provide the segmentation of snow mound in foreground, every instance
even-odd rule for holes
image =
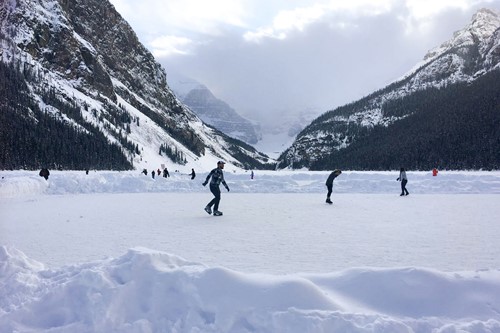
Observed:
[[[165,253],[142,248],[132,249],[119,258],[66,266],[53,270],[46,269],[44,265],[28,258],[17,249],[3,246],[0,250],[0,325],[2,332],[141,332],[339,332],[500,332],[500,270],[490,270],[471,272],[447,273],[419,268],[400,268],[392,269],[358,268],[330,274],[275,275],[255,274],[244,274],[220,267],[209,267]]]

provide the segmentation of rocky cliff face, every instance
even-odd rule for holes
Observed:
[[[215,97],[209,89],[201,85],[188,92],[186,96],[182,98],[182,102],[198,115],[204,122],[211,125],[229,136],[239,139],[250,144],[254,144],[258,142],[258,137],[254,127],[250,121],[237,114],[235,110],[230,107],[227,103]]]
[[[165,71],[152,55],[140,42],[132,29],[107,0],[11,0],[0,3],[0,36],[1,40],[0,59],[6,63],[15,63],[20,70],[27,67],[36,73],[37,80],[28,81],[34,100],[41,100],[39,91],[51,90],[60,100],[70,101],[81,109],[84,119],[98,128],[113,141],[119,141],[116,133],[121,132],[118,124],[107,122],[111,110],[118,110],[134,120],[126,139],[139,147],[140,154],[123,150],[139,169],[145,160],[161,161],[157,153],[164,144],[183,152],[187,164],[203,158],[224,159],[238,167],[258,167],[270,161],[266,156],[206,125],[177,99],[167,85]],[[65,115],[54,110],[54,114],[64,120]]]
[[[462,82],[472,82],[487,73],[494,70],[500,70],[500,14],[486,8],[477,12],[468,26],[454,34],[452,38],[427,54],[422,62],[413,70],[394,83],[360,100],[326,113],[316,119],[298,135],[294,143],[279,158],[280,167],[308,167],[333,152],[348,148],[363,133],[376,126],[390,126],[410,115],[408,111],[386,112],[389,104],[428,88],[444,88],[451,84]]]

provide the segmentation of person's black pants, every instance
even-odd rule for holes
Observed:
[[[333,184],[326,184],[328,192],[327,193],[327,198],[331,198],[330,197],[332,193]]]
[[[408,180],[404,179],[402,179],[401,184],[402,194],[400,195],[406,195],[404,194],[408,195],[409,193],[406,188],[406,183],[407,185]]]
[[[208,206],[210,207],[214,206],[214,211],[218,211],[218,209],[221,197],[221,193],[220,189],[218,185],[210,185],[210,190],[214,196],[214,198],[209,202]]]

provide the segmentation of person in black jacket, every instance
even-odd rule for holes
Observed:
[[[334,179],[340,175],[342,173],[341,170],[337,169],[332,172],[331,173],[327,179],[326,183],[327,191],[327,196],[326,203],[331,204],[333,203],[330,198],[332,193],[333,183]]]
[[[170,175],[167,168],[165,167],[163,171],[163,177],[165,178],[170,177]]]
[[[194,170],[194,168],[192,168],[192,171],[190,175],[191,176],[191,180],[193,180],[195,178],[196,174]]]
[[[218,210],[221,196],[220,187],[221,182],[229,192],[229,188],[226,183],[224,179],[223,171],[225,162],[219,161],[216,168],[211,171],[202,185],[205,186],[207,185],[210,178],[211,178],[210,185],[210,190],[215,197],[209,202],[205,208],[205,210],[208,214],[212,214],[212,210],[211,207],[214,206],[214,210],[213,215],[216,216],[220,216],[223,214]]]
[[[39,173],[39,176],[43,177],[47,180],[48,180],[50,173],[48,169],[46,168],[42,168]]]

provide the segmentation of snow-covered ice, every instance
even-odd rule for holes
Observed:
[[[499,216],[500,172],[461,172],[443,171],[435,178],[428,172],[408,172],[410,197],[399,197],[398,172],[345,172],[334,181],[333,205],[324,204],[327,172],[285,171],[255,171],[255,179],[250,181],[250,172],[226,169],[225,176],[231,192],[223,190],[221,203],[222,217],[209,216],[202,209],[212,196],[201,184],[207,173],[202,170],[192,182],[184,173],[171,172],[172,177],[153,179],[138,172],[102,172],[52,171],[48,181],[29,171],[0,171],[0,332],[292,332],[500,332],[500,229]]]

